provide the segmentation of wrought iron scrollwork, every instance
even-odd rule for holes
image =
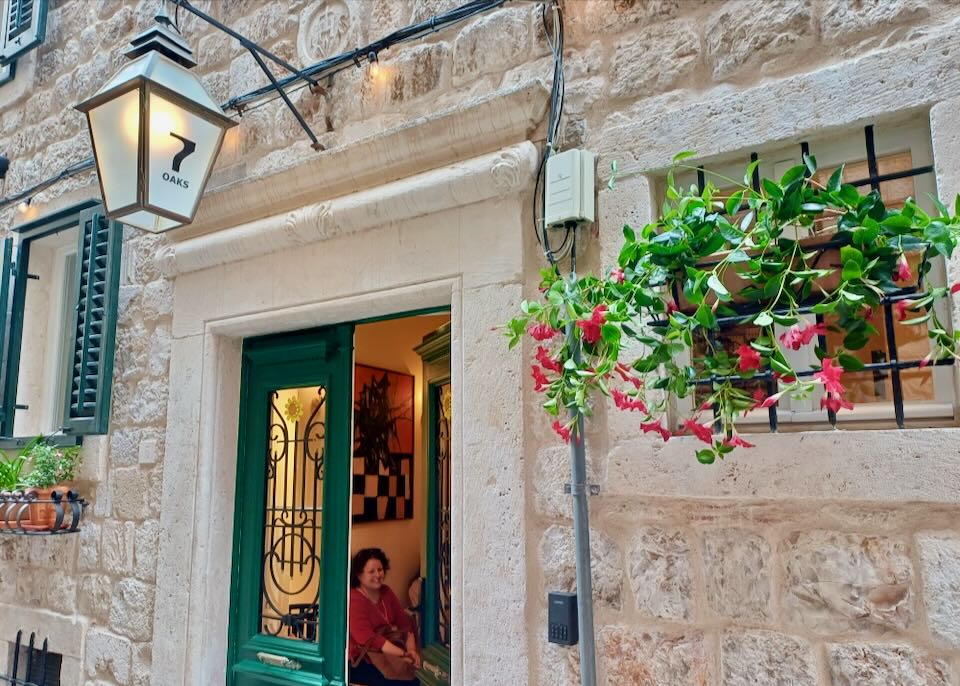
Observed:
[[[308,418],[301,424],[299,411],[286,418],[279,405],[280,391],[271,393],[266,464],[266,509],[264,523],[264,551],[262,565],[261,631],[272,635],[315,641],[317,636],[321,543],[323,482],[326,428],[325,418],[326,388],[318,387]]]
[[[441,386],[436,394],[437,404],[436,448],[438,535],[437,563],[438,575],[437,589],[438,627],[439,639],[449,649],[451,642],[451,476],[451,387],[448,383]]]
[[[0,534],[27,535],[52,535],[78,532],[87,503],[77,492],[54,490],[48,498],[39,498],[35,489],[26,491],[0,492]]]

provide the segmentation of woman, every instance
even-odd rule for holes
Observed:
[[[389,569],[389,560],[380,548],[367,548],[357,551],[351,562],[351,586],[349,620],[350,683],[368,686],[418,686],[419,679],[405,680],[388,679],[367,656],[367,652],[378,652],[401,659],[416,668],[420,667],[421,662],[413,626],[395,594],[383,581],[386,573]],[[384,634],[397,629],[404,637],[404,648],[384,638]]]

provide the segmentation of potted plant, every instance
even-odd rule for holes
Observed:
[[[11,458],[4,451],[0,450],[0,528],[5,528],[8,524],[8,518],[16,522],[17,510],[12,496],[13,492],[21,488],[22,484],[21,478],[23,469],[26,463],[26,458],[20,454]]]
[[[529,334],[537,346],[531,372],[556,433],[566,440],[579,439],[569,413],[577,409],[589,418],[596,395],[611,397],[619,410],[638,413],[640,430],[658,434],[665,440],[686,433],[704,443],[695,452],[701,462],[710,463],[739,447],[753,447],[738,433],[737,420],[754,409],[770,408],[786,395],[801,397],[822,386],[821,407],[836,412],[853,407],[844,394],[843,373],[864,369],[856,354],[879,331],[874,325],[877,308],[891,305],[902,325],[926,326],[932,352],[919,362],[921,366],[956,357],[960,332],[949,333],[935,312],[934,303],[960,290],[960,284],[935,286],[916,278],[928,273],[932,256],[950,257],[960,238],[960,195],[952,214],[937,200],[937,214],[928,214],[910,199],[899,209],[887,208],[876,190],[864,194],[852,185],[842,183],[842,166],[823,182],[816,179],[816,160],[810,155],[777,180],[763,179],[758,190],[750,185],[757,161],[748,167],[741,183],[725,177],[721,181],[734,189],[721,193],[713,183],[685,189],[677,186],[674,171],[690,153],[680,153],[667,176],[666,201],[658,218],[638,231],[626,225],[618,263],[606,276],[563,277],[555,264],[542,272],[541,300],[522,302],[520,314],[506,325],[511,348]],[[756,333],[732,351],[717,343],[721,327],[748,323]],[[811,369],[798,369],[785,352],[811,346],[819,362]],[[753,378],[774,384],[774,392],[748,391],[739,382]],[[671,424],[666,411],[686,397],[691,409]],[[842,336],[842,344],[829,349],[822,343],[828,329]],[[645,351],[638,358],[621,360],[621,354],[628,343]]]
[[[48,529],[54,526],[56,518],[56,508],[52,501],[55,490],[65,497],[69,490],[64,486],[73,480],[77,469],[82,461],[82,453],[79,446],[60,447],[49,444],[43,437],[36,437],[20,453],[31,469],[22,479],[23,485],[29,489],[28,494],[33,494],[39,502],[29,504],[29,518],[31,527]]]

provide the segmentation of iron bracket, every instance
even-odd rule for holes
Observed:
[[[585,486],[590,496],[599,496],[601,492],[600,486],[596,484],[589,484]],[[573,491],[572,487],[570,483],[565,483],[563,489],[564,494],[571,494]]]

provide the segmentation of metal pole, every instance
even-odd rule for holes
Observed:
[[[584,421],[582,413],[575,409],[570,412],[575,424],[576,432],[570,442],[571,472],[571,493],[573,504],[573,512],[579,644],[581,680],[582,686],[596,686],[596,652],[594,631],[590,536],[586,475]],[[580,346],[573,322],[568,322],[565,334],[572,358],[579,364],[581,359]],[[574,235],[571,251],[571,284],[576,282],[576,235]]]

